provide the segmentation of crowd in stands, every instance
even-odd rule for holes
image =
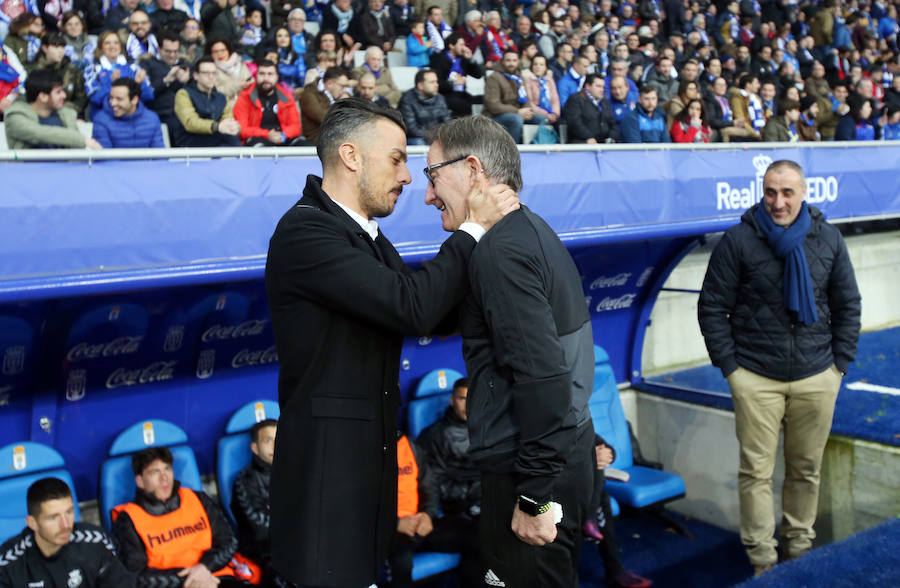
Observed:
[[[10,147],[159,147],[159,135],[148,128],[158,120],[165,125],[171,146],[313,145],[324,112],[333,101],[357,93],[400,109],[410,130],[410,144],[420,144],[431,125],[478,111],[497,120],[521,143],[524,124],[539,125],[537,141],[596,143],[748,141],[888,140],[900,138],[900,62],[897,0],[451,0],[312,0],[296,4],[280,0],[60,0],[11,0],[0,4],[0,106]],[[397,86],[387,59],[437,75],[437,89],[430,75],[417,75],[410,88]],[[77,120],[99,122],[90,141],[72,135]],[[136,83],[119,85],[114,99],[111,88],[122,78]],[[63,103],[52,94],[57,86],[66,93]]]

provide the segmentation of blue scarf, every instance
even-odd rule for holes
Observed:
[[[27,42],[27,53],[26,57],[28,62],[32,62],[36,60],[40,52],[41,43],[41,39],[33,35],[24,35],[23,37]]]
[[[552,109],[552,105],[549,96],[548,82],[547,82],[546,78],[542,77],[538,79],[540,87],[540,91],[539,102],[538,106],[549,113]]]
[[[527,96],[526,92],[522,83],[522,79],[518,76],[513,75],[505,73],[503,75],[508,79],[513,82],[517,85],[517,101],[519,105],[524,105],[527,101]]]
[[[379,79],[382,72],[382,70],[375,71],[367,64],[369,63],[364,63],[364,66],[375,78],[377,80]]]
[[[862,121],[856,125],[855,141],[875,141],[875,131],[873,126],[864,121]]]
[[[807,325],[815,324],[818,320],[813,285],[803,245],[811,226],[811,216],[806,202],[803,202],[799,213],[793,224],[787,228],[780,227],[772,220],[763,203],[759,203],[754,213],[754,217],[776,256],[784,260],[783,295],[786,308],[796,313],[799,321]]]
[[[339,9],[336,5],[332,4],[331,7],[332,13],[337,20],[337,31],[341,34],[347,33],[351,20],[353,19],[354,13],[352,8],[346,12]]]
[[[455,73],[460,77],[464,76],[460,57],[452,57],[450,50],[446,50],[445,53],[446,57],[450,60],[451,66],[449,74]],[[454,84],[454,91],[462,91],[464,88],[464,86],[460,84]]]

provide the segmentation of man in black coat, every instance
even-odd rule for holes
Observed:
[[[465,44],[465,40],[458,33],[453,33],[445,39],[445,51],[432,54],[430,58],[430,68],[437,73],[440,94],[445,98],[447,105],[454,117],[469,116],[472,112],[472,104],[476,103],[476,98],[470,94],[466,92],[466,77],[480,78],[484,76],[484,67],[471,61],[472,53]]]
[[[409,145],[425,145],[426,132],[431,128],[449,120],[451,116],[444,97],[437,92],[439,88],[437,74],[428,68],[424,68],[416,73],[415,80],[415,87],[404,92],[398,104],[398,109],[403,117],[407,130],[407,137]]]
[[[360,587],[374,582],[396,531],[397,495],[396,419],[401,396],[397,385],[402,337],[433,333],[463,298],[466,287],[466,266],[479,237],[507,212],[519,207],[515,194],[505,186],[471,193],[467,221],[444,242],[439,253],[416,273],[409,269],[373,219],[390,215],[403,188],[411,179],[406,164],[406,138],[400,113],[357,98],[347,98],[332,105],[321,127],[317,146],[324,177],[309,176],[302,199],[283,216],[270,242],[265,278],[280,364],[279,384],[280,422],[270,485],[272,564],[283,578],[302,585]],[[429,169],[431,181],[453,172],[451,161]]]
[[[590,144],[612,142],[618,142],[620,138],[618,127],[613,116],[612,106],[604,97],[605,80],[597,74],[587,74],[582,91],[573,95],[567,100],[563,113],[563,119],[567,122],[569,143],[586,143]]]
[[[860,298],[850,258],[840,232],[804,201],[807,184],[801,167],[791,160],[772,162],[763,178],[763,201],[751,207],[742,217],[740,223],[728,230],[712,254],[699,299],[699,322],[712,363],[720,369],[731,387],[740,452],[739,483],[741,539],[757,576],[777,563],[772,481],[780,430],[784,425],[785,478],[782,490],[782,554],[791,560],[811,549],[817,510],[820,468],[841,380],[855,356],[860,327]]]
[[[237,524],[238,546],[241,554],[255,562],[263,569],[264,577],[267,581],[271,574],[269,566],[270,552],[269,528],[270,524],[269,486],[277,429],[277,421],[273,419],[266,419],[254,424],[250,431],[252,460],[250,465],[243,469],[234,480],[232,498],[230,507]]]
[[[594,361],[591,327],[579,273],[567,249],[547,223],[524,206],[503,219],[480,243],[469,263],[470,292],[462,306],[460,323],[466,367],[470,377],[467,414],[471,458],[482,473],[480,536],[487,585],[536,588],[577,585],[577,563],[581,540],[581,529],[592,494],[594,433],[588,403],[593,386]],[[478,185],[499,182],[515,187],[521,186],[521,162],[515,143],[502,126],[480,115],[455,120],[433,129],[428,162],[460,158],[459,169],[436,180],[434,189],[426,193],[426,201],[438,207],[460,206],[460,194]],[[447,216],[444,230],[453,230],[457,225]]]
[[[150,109],[157,113],[162,123],[166,124],[170,135],[170,144],[175,145],[173,133],[178,124],[174,109],[175,95],[191,78],[191,69],[189,64],[179,57],[180,43],[180,35],[170,30],[165,30],[157,36],[159,43],[159,57],[152,57],[143,61],[142,65],[147,73],[154,91],[154,99],[149,105]]]

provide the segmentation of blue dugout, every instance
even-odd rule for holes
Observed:
[[[320,165],[310,149],[217,151],[218,160],[190,150],[161,151],[152,159],[107,161],[101,155],[71,152],[74,161],[0,161],[3,190],[0,217],[0,446],[25,439],[51,445],[62,454],[82,500],[96,497],[98,468],[115,436],[128,425],[147,418],[165,419],[185,429],[203,472],[213,471],[215,445],[231,412],[251,399],[276,398],[277,360],[262,278],[268,241],[278,219],[298,198],[308,173],[320,174]],[[900,143],[832,144],[813,147],[756,146],[652,149],[642,146],[599,149],[562,148],[563,153],[523,148],[524,202],[548,221],[567,245],[580,270],[596,343],[608,351],[617,382],[640,383],[643,337],[654,301],[671,269],[707,234],[726,229],[761,196],[762,172],[775,159],[797,160],[807,172],[808,199],[834,221],[900,216]],[[415,265],[434,255],[444,238],[437,211],[425,205],[424,151],[411,149],[409,165],[413,178],[390,217],[378,222],[408,263]],[[407,400],[419,377],[438,367],[464,371],[459,338],[423,338],[404,342],[400,387]]]

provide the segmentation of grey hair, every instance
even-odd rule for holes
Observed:
[[[306,20],[306,14],[304,9],[300,8],[294,8],[289,12],[287,16],[288,20],[292,18],[297,15],[301,15],[305,18],[303,19]]]
[[[465,14],[464,21],[467,23],[477,19],[481,19],[482,15],[481,11],[477,10],[470,10]]]
[[[440,145],[447,160],[470,155],[477,157],[480,161],[488,178],[494,182],[507,184],[512,189],[517,192],[522,189],[521,160],[516,144],[508,131],[498,123],[482,115],[476,115],[453,120],[433,128],[428,132],[428,142]]]
[[[773,171],[780,171],[786,168],[794,171],[800,175],[802,185],[805,185],[806,181],[804,172],[801,166],[797,163],[795,161],[783,159],[784,160],[778,160],[772,163],[767,167],[764,176]]]
[[[382,49],[374,45],[373,45],[366,49],[365,54],[366,58],[373,56],[378,55],[382,58],[384,57],[384,53]]]

